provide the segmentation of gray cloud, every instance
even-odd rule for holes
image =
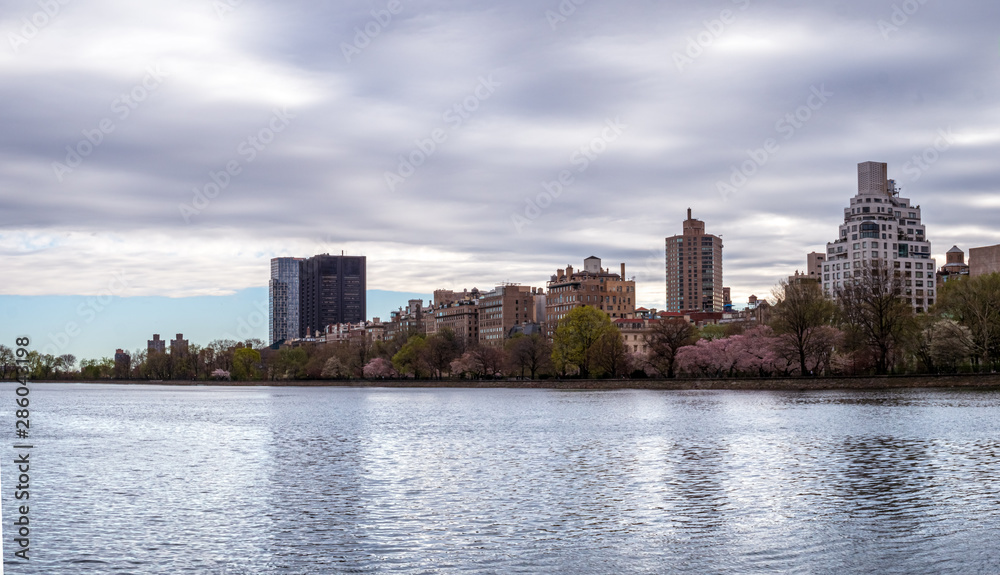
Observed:
[[[678,233],[687,206],[725,239],[725,277],[737,298],[764,293],[833,237],[853,187],[856,162],[885,160],[907,196],[924,205],[929,235],[938,258],[953,244],[969,247],[1000,242],[996,197],[997,109],[989,95],[996,92],[998,6],[986,2],[958,5],[930,0],[889,30],[897,2],[720,1],[713,3],[586,1],[553,25],[547,11],[558,14],[560,3],[407,1],[386,21],[388,2],[276,3],[244,1],[220,18],[210,2],[187,1],[145,12],[119,0],[70,5],[20,48],[0,51],[0,262],[27,280],[7,293],[73,293],[101,283],[101,276],[64,281],[80,264],[135,268],[142,294],[175,296],[229,291],[263,284],[268,257],[310,254],[318,245],[368,254],[374,288],[424,292],[508,280],[541,286],[553,270],[596,253],[612,266],[624,260],[639,277],[642,303],[662,306],[662,238]],[[52,167],[107,117],[115,129],[60,183]],[[716,186],[770,138],[781,147],[734,193],[724,197]],[[180,210],[234,160],[240,172],[187,222]],[[115,101],[142,84],[147,68],[159,64],[168,76],[123,118]],[[513,222],[566,169],[573,183],[520,230]],[[0,1],[0,33],[17,35],[37,6]],[[579,151],[600,137],[608,119],[629,125],[581,170]],[[913,170],[912,158],[931,146],[941,129],[955,138],[927,169]],[[819,87],[833,94],[797,126],[779,121],[800,111]],[[295,117],[266,144],[248,144],[268,129],[275,110],[285,108]],[[394,190],[385,179],[406,158],[424,157]],[[475,91],[484,77],[497,84],[487,98]],[[151,251],[123,247],[152,239],[161,244]],[[39,238],[62,237],[58,245],[36,251]]]

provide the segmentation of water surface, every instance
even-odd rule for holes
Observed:
[[[418,389],[139,387],[32,383],[31,561],[12,562],[13,385],[0,388],[0,429],[7,429],[2,462],[5,562],[7,573],[75,574],[550,573],[998,573],[1000,564],[1000,393],[979,391],[795,392],[589,391]]]

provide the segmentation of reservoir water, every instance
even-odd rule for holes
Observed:
[[[112,386],[32,383],[30,423],[30,561],[15,560],[14,385],[0,385],[4,562],[7,574],[65,574],[574,573],[1000,573],[1000,392],[911,390],[884,392],[698,392],[429,389]]]

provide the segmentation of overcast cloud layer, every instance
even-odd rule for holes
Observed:
[[[804,267],[805,255],[835,238],[843,210],[856,189],[856,163],[881,160],[923,212],[938,263],[954,243],[966,248],[1000,243],[998,63],[998,3],[933,0],[813,2],[747,0],[706,2],[604,1],[476,1],[266,2],[262,0],[177,0],[169,3],[0,1],[0,266],[5,294],[219,295],[266,284],[269,258],[330,252],[368,255],[370,288],[427,293],[439,288],[487,287],[506,281],[542,286],[555,269],[596,254],[614,269],[623,261],[637,278],[641,304],[664,307],[663,238],[678,233],[688,207],[724,240],[724,275],[736,301],[767,292],[778,280]],[[562,193],[544,193],[562,175]],[[730,180],[735,165],[753,174]],[[119,270],[127,270],[127,286],[114,282]]]

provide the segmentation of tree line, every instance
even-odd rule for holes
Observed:
[[[636,345],[636,334],[629,341],[604,312],[589,306],[574,308],[557,324],[551,340],[539,334],[517,334],[499,347],[467,344],[446,327],[433,334],[405,333],[388,342],[359,338],[341,342],[272,349],[256,338],[243,342],[216,340],[205,346],[190,345],[185,352],[161,353],[139,349],[129,353],[127,361],[117,363],[111,358],[77,360],[71,355],[55,356],[30,352],[26,369],[32,379],[83,379],[282,381],[333,379],[378,379],[401,378],[432,379],[684,377],[770,377],[912,373],[926,374],[993,371],[1000,367],[1000,273],[949,281],[939,288],[936,304],[925,314],[914,314],[912,306],[901,297],[907,287],[899,271],[879,263],[856,270],[850,284],[837,290],[835,299],[825,297],[817,282],[781,283],[773,291],[774,304],[759,319],[698,328],[680,317],[651,320],[641,335],[641,346]],[[10,348],[0,345],[0,362],[4,379],[14,376],[14,357]]]

